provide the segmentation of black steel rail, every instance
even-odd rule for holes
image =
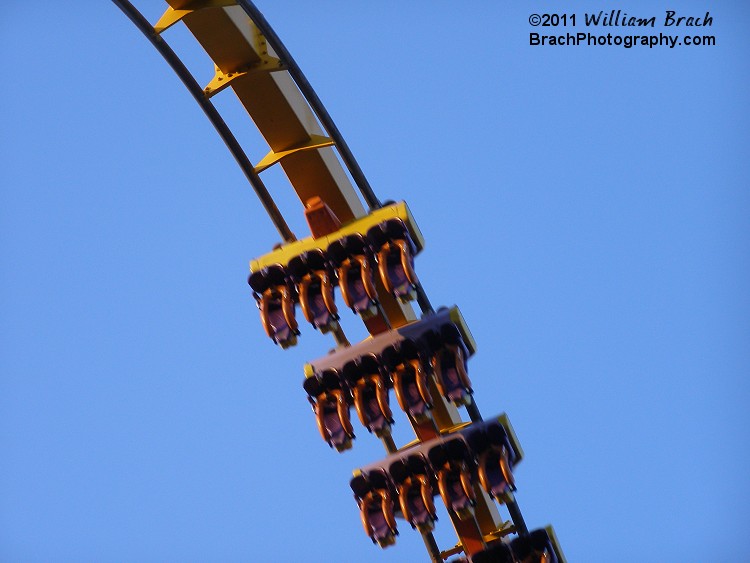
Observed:
[[[297,240],[284,219],[263,182],[255,170],[251,162],[235,137],[215,107],[206,97],[202,88],[176,54],[166,42],[154,29],[147,19],[127,0],[112,0],[150,41],[175,72],[201,107],[227,146],[250,183],[272,221],[285,242],[292,242]]]
[[[250,0],[236,0],[237,3],[253,21],[285,66],[300,90],[308,102],[329,136],[334,141],[344,163],[370,209],[376,209],[382,206],[343,137],[316,93],[296,62],[273,29],[259,10]]]

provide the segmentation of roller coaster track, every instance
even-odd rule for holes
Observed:
[[[348,413],[353,405],[363,425],[382,440],[388,455],[386,459],[355,471],[351,486],[360,507],[363,526],[373,542],[385,547],[395,542],[398,515],[421,533],[432,562],[439,562],[458,554],[464,562],[552,562],[565,561],[552,527],[529,532],[514,496],[513,467],[524,455],[506,415],[483,420],[473,396],[466,363],[477,347],[457,307],[434,311],[412,264],[425,242],[405,203],[381,204],[345,141],[301,69],[256,6],[248,0],[169,0],[165,13],[154,26],[127,0],[113,0],[171,66],[218,132],[261,201],[284,243],[252,262],[249,281],[260,310],[263,326],[274,342],[286,348],[294,345],[300,332],[294,312],[298,304],[313,327],[334,336],[338,350],[305,366],[305,386],[322,438],[339,452],[351,447],[354,436]],[[253,164],[210,98],[227,88],[233,90],[270,147],[267,155]],[[300,240],[293,234],[260,176],[264,170],[280,164],[303,204],[312,236]],[[184,24],[208,54],[215,67],[215,77],[202,88],[162,35],[175,24]],[[372,337],[352,346],[340,325],[333,288],[338,287],[346,304],[361,317]],[[434,495],[445,502],[458,539],[456,546],[441,551],[434,538]],[[390,435],[391,416],[388,395],[393,390],[418,439],[399,448]],[[502,520],[497,505],[505,505],[511,521]],[[416,300],[423,315],[418,319],[409,301]],[[464,408],[471,422],[462,421],[458,408]]]

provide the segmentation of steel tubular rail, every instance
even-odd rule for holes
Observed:
[[[525,536],[529,535],[528,529],[514,495],[511,494],[506,500],[506,505],[507,507],[517,533],[520,536]]]
[[[423,313],[434,312],[434,310],[424,289],[420,281],[416,289],[417,301],[420,308]]]
[[[203,90],[184,64],[166,42],[154,29],[147,19],[127,0],[112,0],[150,41],[175,72],[201,107],[225,143],[255,191],[277,230],[286,243],[297,240],[284,219],[263,182],[260,178],[241,146],[215,107],[206,97]]]
[[[382,206],[343,137],[319,98],[298,65],[268,22],[251,0],[236,0],[237,3],[253,21],[281,60],[286,66],[289,73],[308,102],[329,136],[334,142],[346,166],[370,209],[376,209]]]

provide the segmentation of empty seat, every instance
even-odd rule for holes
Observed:
[[[272,265],[251,274],[248,279],[259,309],[264,330],[272,340],[283,348],[287,348],[296,344],[299,332],[294,310],[295,302],[295,291],[294,286],[281,265]]]
[[[301,308],[306,320],[322,332],[326,333],[338,327],[338,313],[334,298],[334,285],[336,281],[335,271],[322,250],[316,249],[304,253],[291,259],[287,267],[292,281],[296,284]]]
[[[335,241],[329,245],[327,252],[328,256],[337,271],[339,285],[345,304],[364,319],[373,316],[377,310],[378,297],[373,278],[374,257],[370,246],[361,234],[353,234]]]

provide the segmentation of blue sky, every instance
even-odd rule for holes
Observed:
[[[407,200],[428,243],[416,266],[434,305],[459,304],[480,348],[469,367],[482,414],[509,413],[527,457],[516,469],[519,503],[530,527],[553,523],[570,562],[695,561],[739,560],[746,551],[745,531],[750,518],[748,436],[750,139],[748,29],[750,9],[744,2],[682,0],[678,6],[627,0],[614,7],[598,2],[343,3],[258,2],[326,104],[380,198]],[[383,552],[364,537],[348,484],[352,469],[383,457],[381,445],[361,430],[353,450],[339,456],[320,440],[302,388],[302,364],[327,352],[331,342],[304,326],[299,347],[283,352],[265,338],[246,282],[247,263],[277,242],[276,233],[230,155],[181,83],[131,23],[110,2],[46,3],[9,2],[0,18],[0,58],[6,79],[0,148],[0,559],[4,561],[419,561],[425,558],[421,539],[404,525],[396,545]],[[529,47],[529,14],[555,10],[579,14],[611,8],[660,20],[666,9],[701,16],[710,9],[717,46],[688,48]],[[227,90],[215,100],[256,160],[267,151]],[[181,30],[167,35],[202,82],[212,75],[212,65]],[[282,178],[270,174],[266,180],[297,231],[302,232],[301,207]],[[443,549],[456,540],[446,516],[436,530]],[[136,4],[154,22],[164,8],[160,1]],[[403,419],[397,420],[397,442],[411,439]],[[357,318],[344,316],[345,327],[357,335]]]

